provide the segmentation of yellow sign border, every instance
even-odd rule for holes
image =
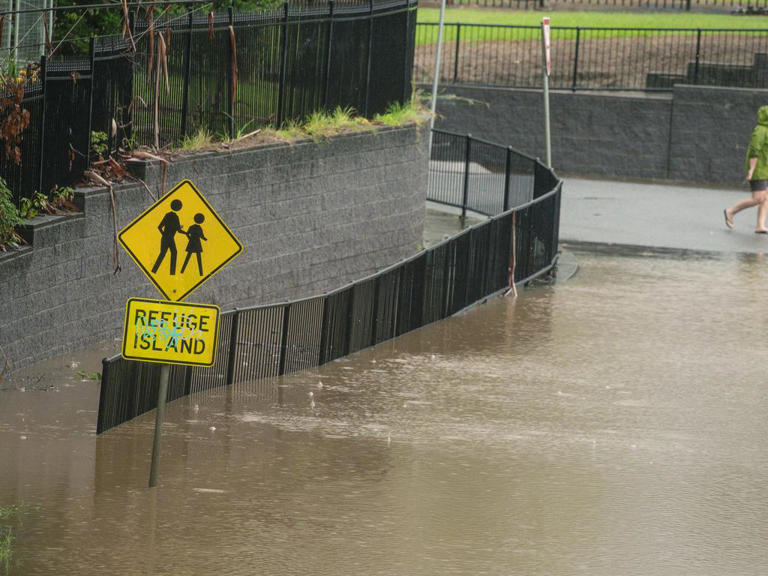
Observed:
[[[121,230],[118,235],[118,239],[123,247],[128,253],[132,259],[152,283],[167,300],[173,302],[180,302],[206,281],[210,279],[228,263],[243,251],[244,248],[238,239],[226,225],[218,214],[193,183],[189,179],[184,179],[177,184],[174,188],[160,198]],[[174,300],[154,279],[149,272],[127,245],[123,241],[122,236],[155,208],[157,204],[167,197],[175,192],[184,185],[189,185],[233,240],[238,247],[238,250],[183,294]]]
[[[217,305],[192,303],[182,303],[156,299],[140,298],[132,298],[127,299],[125,312],[121,356],[127,360],[156,363],[159,364],[170,364],[187,366],[212,367],[216,361],[221,314],[220,308]],[[213,345],[213,355],[210,363],[181,362],[172,360],[149,359],[149,358],[126,355],[125,350],[128,333],[130,304],[132,302],[145,302],[157,304],[173,305],[196,308],[212,309],[216,310],[217,319]]]

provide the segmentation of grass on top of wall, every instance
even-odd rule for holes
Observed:
[[[756,29],[768,30],[768,21],[765,17],[724,14],[714,14],[679,12],[621,12],[571,11],[553,12],[517,11],[501,9],[457,7],[446,10],[445,23],[514,25],[529,26],[539,26],[543,16],[550,16],[552,26],[569,26],[619,28],[677,28],[692,29],[701,28]],[[417,17],[418,23],[439,22],[439,8],[419,8]]]
[[[357,115],[354,109],[338,107],[331,111],[320,111],[312,113],[301,122],[293,121],[287,123],[280,129],[269,127],[244,134],[245,129],[239,131],[238,137],[230,138],[225,135],[215,135],[203,128],[199,128],[184,140],[177,150],[186,151],[198,151],[220,148],[235,149],[262,143],[279,142],[289,142],[307,138],[317,141],[337,135],[359,131],[374,130],[379,127],[422,123],[428,118],[427,113],[422,103],[422,95],[416,90],[411,100],[406,104],[392,103],[384,113],[374,115],[370,120]]]

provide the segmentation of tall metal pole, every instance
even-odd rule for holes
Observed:
[[[549,98],[549,84],[550,62],[550,18],[545,16],[542,20],[542,69],[543,85],[545,137],[546,155],[546,166],[552,168],[551,151],[550,111]]]
[[[169,378],[170,365],[162,364],[160,370],[160,378],[158,390],[158,399],[156,413],[156,422],[154,434],[153,447],[149,484],[150,488],[155,487],[157,483],[157,479],[160,454],[160,444],[162,424],[164,420]]]
[[[439,79],[443,32],[446,0],[441,0],[438,33],[438,37],[435,58],[435,69],[433,81],[430,124],[429,145],[429,152],[431,158],[432,141],[433,137],[432,133],[436,112],[437,95]]]

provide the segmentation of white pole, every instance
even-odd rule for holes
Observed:
[[[550,21],[549,17],[542,18],[542,60],[544,111],[544,120],[546,156],[546,166],[552,168],[551,147],[550,114],[549,95],[550,52]]]
[[[430,123],[429,146],[429,153],[431,159],[432,137],[432,130],[434,126],[436,111],[437,97],[439,78],[442,43],[446,0],[441,0],[437,43],[435,59],[435,65],[432,91],[431,112]]]
[[[13,17],[13,40],[14,44],[13,53],[13,71],[14,75],[18,75],[18,54],[19,32],[19,22],[20,14],[17,12],[21,9],[20,4],[20,0],[16,0],[15,3]]]

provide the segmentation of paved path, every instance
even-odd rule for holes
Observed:
[[[742,190],[731,190],[588,180],[566,178],[564,185],[564,192],[561,208],[561,229],[560,237],[562,242],[581,242],[720,252],[768,253],[768,235],[755,235],[756,209],[745,211],[735,216],[735,228],[729,231],[724,224],[723,209],[748,196],[746,184]]]

